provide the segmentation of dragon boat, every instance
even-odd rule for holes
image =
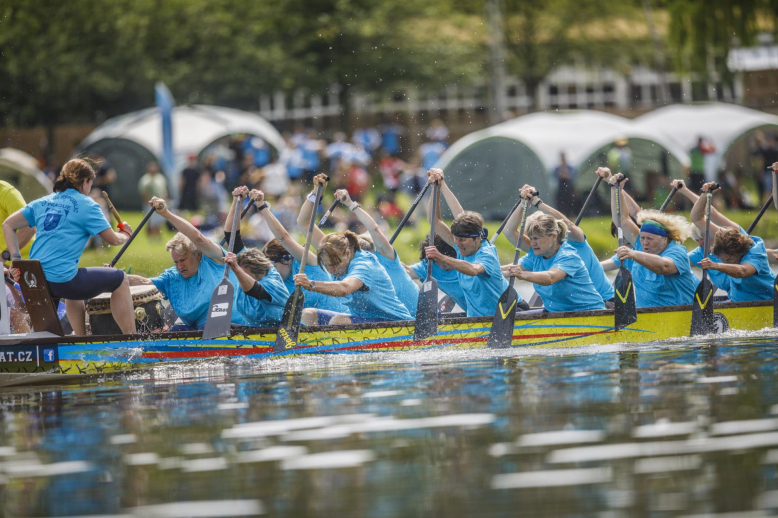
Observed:
[[[273,352],[277,328],[235,329],[225,338],[205,340],[200,332],[160,333],[124,335],[59,336],[46,332],[0,337],[0,385],[16,385],[46,382],[63,382],[83,377],[135,370],[168,363],[227,357],[258,359],[284,358],[293,355],[323,355],[399,351],[416,351],[447,348],[485,348],[490,331],[492,318],[442,318],[436,335],[421,341],[414,341],[414,321],[337,326],[314,326],[301,328],[297,343],[290,344],[285,350]],[[638,309],[638,321],[616,331],[613,310],[560,313],[527,312],[517,314],[510,348],[553,348],[624,343],[644,343],[689,336],[692,305]],[[717,303],[715,317],[717,331],[733,330],[754,331],[773,326],[773,302]]]

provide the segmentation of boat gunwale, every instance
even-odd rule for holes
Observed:
[[[202,339],[202,331],[182,331],[177,332],[125,335],[77,335],[41,337],[29,337],[19,336],[8,339],[0,337],[0,347],[7,346],[56,344],[63,345],[110,342],[126,342],[185,339]],[[318,332],[334,332],[368,330],[396,327],[415,327],[415,320],[409,320],[342,325],[307,326],[302,329],[303,333]],[[613,310],[602,310],[563,312],[516,313],[516,321],[590,317],[613,315]],[[277,327],[265,328],[241,327],[232,329],[230,335],[223,339],[228,340],[235,337],[264,334],[277,334]],[[771,306],[773,301],[722,302],[715,306],[715,310]],[[439,325],[466,324],[483,324],[492,322],[492,317],[462,317],[458,318],[442,318]],[[638,314],[663,313],[692,310],[692,305],[679,305],[645,308],[638,308]]]

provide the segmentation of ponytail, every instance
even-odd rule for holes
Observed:
[[[63,192],[68,189],[73,189],[78,190],[84,181],[94,180],[96,173],[92,163],[89,159],[76,158],[68,161],[63,167],[54,183],[53,192]]]

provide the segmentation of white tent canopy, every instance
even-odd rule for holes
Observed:
[[[474,200],[463,199],[463,205],[478,210],[498,204],[501,211],[511,206],[517,189],[525,182],[531,182],[539,188],[555,191],[555,183],[550,174],[560,161],[560,153],[565,152],[569,164],[579,170],[577,185],[579,189],[592,185],[594,176],[589,173],[603,164],[603,154],[619,139],[628,138],[636,169],[641,175],[633,185],[639,187],[643,180],[642,173],[648,170],[659,170],[663,155],[669,155],[669,166],[674,174],[679,174],[690,161],[685,151],[663,135],[641,129],[628,119],[597,111],[582,110],[528,114],[468,135],[456,142],[441,158],[437,165],[447,171],[451,170],[454,177],[481,177],[467,195]],[[500,164],[506,174],[479,170],[490,158],[485,155],[498,153],[498,141],[512,142],[514,146],[531,152],[514,163]],[[484,148],[483,159],[479,160],[474,154],[475,147],[483,147],[488,141],[493,141],[489,149]],[[497,174],[502,190],[487,176]],[[462,165],[463,157],[467,158],[467,166]]]
[[[643,131],[664,135],[688,153],[697,143],[698,138],[702,136],[715,147],[713,164],[715,168],[722,168],[724,156],[735,141],[750,131],[762,127],[769,126],[778,127],[778,116],[773,115],[736,105],[721,103],[710,103],[693,105],[674,105],[661,108],[638,117],[633,123]]]
[[[20,150],[9,148],[0,149],[0,179],[9,183],[19,190],[24,199],[28,202],[51,193],[53,188],[52,182],[39,170],[37,160],[30,155]]]
[[[175,167],[169,179],[171,189],[175,192],[180,172],[185,167],[188,157],[192,154],[198,155],[210,144],[219,139],[232,134],[250,134],[261,138],[279,153],[285,146],[282,135],[262,117],[252,113],[223,107],[200,105],[175,106],[172,113],[173,142]],[[121,166],[118,162],[132,163],[132,173],[136,182],[145,167],[146,157],[130,160],[129,155],[138,155],[131,150],[141,150],[152,159],[160,161],[162,154],[162,126],[159,108],[150,108],[110,119],[95,129],[79,146],[79,152],[92,151],[106,156],[120,176],[119,183],[123,183],[121,177],[130,173],[120,170]],[[113,143],[118,148],[115,154],[118,158],[112,159],[109,153]],[[133,182],[127,182],[123,187],[131,188]]]

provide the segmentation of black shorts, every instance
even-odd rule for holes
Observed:
[[[102,267],[89,267],[85,268],[79,268],[76,276],[69,281],[62,283],[48,282],[49,287],[53,297],[71,300],[87,300],[96,297],[102,293],[115,291],[122,284],[125,275],[123,271],[114,268]]]

